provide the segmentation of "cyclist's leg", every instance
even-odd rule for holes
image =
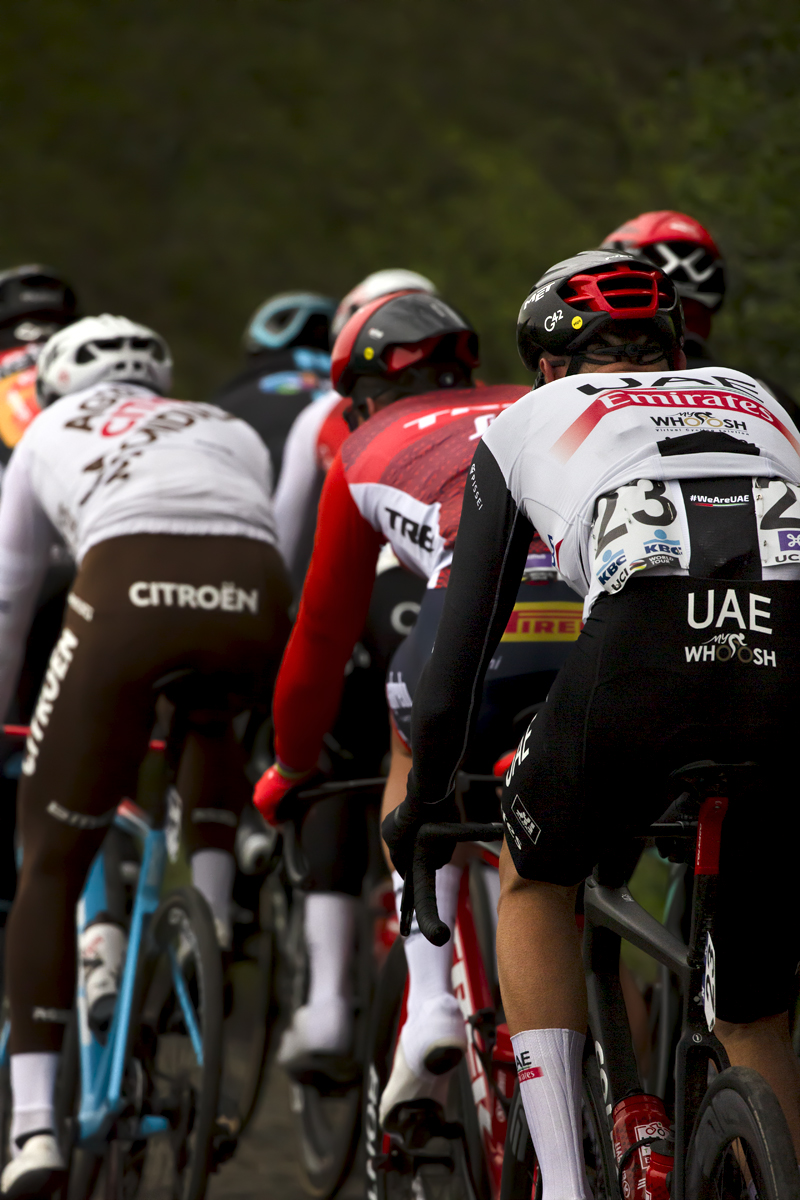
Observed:
[[[397,1104],[425,1098],[444,1099],[449,1072],[457,1064],[467,1047],[462,1013],[452,989],[452,941],[438,948],[422,936],[415,919],[405,945],[409,984],[406,1021],[399,1037],[391,1075],[381,1098],[380,1118],[383,1123]],[[416,624],[391,661],[387,679],[387,695],[392,717],[391,765],[382,803],[382,819],[405,799],[407,777],[411,766],[410,723],[413,691],[430,654],[445,592],[441,589],[425,592]],[[455,922],[462,866],[451,863],[437,871],[436,886],[440,916],[452,928]],[[395,870],[392,875],[398,914],[404,881]]]
[[[251,789],[244,773],[245,755],[235,736],[231,714],[223,710],[202,709],[190,711],[186,718],[186,731],[176,782],[176,789],[185,808],[184,817],[185,843],[192,870],[192,881],[210,905],[220,948],[227,951],[232,943],[231,900],[235,872],[234,843],[238,819]]]
[[[290,1071],[306,1063],[309,1055],[343,1056],[352,1049],[353,1015],[351,979],[357,912],[368,858],[367,833],[363,806],[345,794],[317,802],[306,813],[300,828],[300,842],[308,867],[304,887],[304,937],[308,966],[308,990],[305,1003],[295,1013],[281,1043],[278,1061]]]
[[[14,1116],[20,1128],[40,1119],[33,1110],[52,1110],[52,1072],[43,1070],[41,1055],[49,1055],[51,1067],[61,1039],[61,1028],[51,1017],[70,1007],[74,988],[74,908],[89,865],[121,797],[134,794],[137,769],[146,748],[152,717],[152,682],[166,672],[183,666],[211,671],[229,667],[257,686],[269,646],[276,656],[288,625],[279,584],[289,596],[279,558],[267,563],[269,548],[240,539],[207,538],[199,555],[197,538],[139,536],[104,542],[87,555],[74,589],[83,601],[81,615],[70,609],[34,714],[20,792],[20,820],[24,849],[23,871],[8,931],[7,960],[12,1021],[10,1053],[19,1060],[11,1074],[30,1113]],[[236,579],[248,595],[260,590],[261,608],[254,615],[246,604],[233,611],[170,611],[171,605],[134,605],[128,589],[141,579],[177,578],[196,594],[210,565],[219,578]],[[274,606],[273,580],[280,601]],[[170,584],[172,599],[180,585]]]
[[[362,804],[344,795],[313,804],[299,828],[299,843],[308,867],[305,885],[304,930],[309,976],[307,1003],[297,1010],[280,1046],[279,1061],[290,1070],[312,1054],[342,1054],[351,1048],[353,1017],[350,989],[357,909],[368,861],[367,831]],[[351,757],[336,766],[337,773],[346,768],[349,778],[378,775],[388,747],[389,724],[384,704],[385,671],[394,652],[413,626],[425,582],[398,565],[396,559],[385,554],[381,556],[363,636],[352,657],[332,738]]]
[[[793,798],[795,784],[790,770],[768,769],[750,797],[731,803],[723,826],[721,866],[714,940],[717,964],[717,1022],[714,1030],[724,1045],[732,1064],[754,1068],[770,1083],[781,1104],[800,1159],[800,1065],[790,1040],[788,1008],[794,1001],[797,965],[800,952],[795,923],[782,917],[793,912],[799,823]],[[769,797],[770,813],[763,813],[763,797]]]

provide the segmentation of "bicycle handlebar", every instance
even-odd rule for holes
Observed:
[[[400,925],[401,935],[408,937],[415,909],[420,930],[427,939],[435,945],[445,945],[450,937],[450,929],[439,917],[435,886],[435,869],[432,863],[433,852],[441,840],[460,842],[471,841],[491,841],[501,839],[503,835],[502,823],[471,823],[441,822],[423,824],[417,832],[411,864],[406,873],[401,904]]]
[[[2,726],[3,735],[11,738],[26,739],[30,733],[30,726],[7,724]],[[149,749],[156,751],[164,751],[166,747],[166,741],[161,739],[151,739],[149,743]]]

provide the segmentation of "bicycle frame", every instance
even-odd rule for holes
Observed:
[[[466,1055],[467,1068],[488,1170],[492,1199],[499,1197],[507,1124],[507,1111],[504,1102],[510,1102],[516,1078],[513,1050],[507,1024],[496,1024],[494,1005],[478,940],[469,893],[469,873],[465,870],[462,876],[454,934],[452,979],[453,989],[470,1033]],[[497,867],[497,856],[486,854],[487,860]]]
[[[478,938],[469,892],[469,873],[465,869],[461,881],[453,939],[452,984],[469,1033],[466,1060],[492,1200],[499,1198],[504,1149],[507,1129],[507,1104],[511,1099],[516,1079],[516,1070],[509,1031],[505,1023],[496,1024],[494,1003]],[[498,867],[497,853],[484,846],[482,856],[489,865]],[[398,1037],[406,1016],[407,981],[397,1030]],[[382,1146],[384,1155],[388,1157],[391,1147],[390,1135],[384,1134]]]
[[[675,1116],[675,1154],[671,1200],[685,1200],[685,1167],[686,1153],[697,1113],[707,1086],[709,1060],[721,1071],[729,1065],[725,1051],[713,1033],[715,1018],[715,992],[713,926],[721,833],[728,797],[712,793],[703,800],[697,822],[655,823],[643,836],[696,837],[694,898],[689,946],[638,905],[619,876],[625,874],[621,863],[601,864],[585,885],[584,955],[589,1005],[589,1025],[594,1042],[609,1119],[618,1100],[641,1089],[619,977],[620,938],[624,937],[679,977],[683,990],[683,1022],[676,1055]]]
[[[114,1012],[106,1043],[102,1046],[89,1028],[87,999],[82,974],[79,966],[76,1002],[79,1035],[81,1088],[76,1143],[96,1153],[101,1153],[126,1102],[122,1089],[142,943],[148,921],[160,902],[166,855],[166,838],[163,829],[152,827],[145,813],[129,800],[119,806],[114,822],[115,826],[137,838],[142,846],[142,860],[132,910],[126,959]],[[106,906],[105,868],[102,850],[94,860],[76,911],[77,936]],[[196,1016],[177,963],[171,953],[170,958],[175,990],[198,1063],[202,1066],[202,1049]],[[133,1140],[146,1138],[168,1130],[167,1117],[144,1114],[125,1135]]]

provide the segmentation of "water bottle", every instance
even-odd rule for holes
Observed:
[[[671,1135],[663,1103],[658,1097],[640,1093],[625,1098],[616,1105],[613,1112],[613,1142],[615,1157],[618,1168],[623,1164],[622,1189],[624,1200],[669,1200],[667,1177],[672,1168]],[[648,1139],[647,1143],[630,1152],[642,1139]]]

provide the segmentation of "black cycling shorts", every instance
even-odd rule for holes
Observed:
[[[625,835],[657,819],[668,805],[668,773],[694,760],[757,761],[760,775],[748,793],[733,797],[723,827],[717,944],[719,1016],[740,1022],[786,1009],[800,950],[800,932],[792,919],[800,811],[793,754],[800,697],[800,585],[795,582],[732,582],[674,577],[630,580],[621,594],[600,596],[542,710],[526,731],[505,781],[502,806],[508,847],[521,877],[570,885],[587,876],[605,851],[618,847]]]
[[[560,668],[567,659],[581,628],[582,604],[576,595],[565,583],[548,582],[523,582],[520,586],[512,617],[486,672],[481,706],[470,736],[470,746],[464,765],[466,769],[486,769],[499,756],[513,747],[512,728],[518,714],[544,700]],[[411,745],[411,712],[414,693],[423,669],[430,658],[446,593],[443,588],[426,590],[415,627],[393,656],[387,678],[387,697],[395,728],[406,746]]]

